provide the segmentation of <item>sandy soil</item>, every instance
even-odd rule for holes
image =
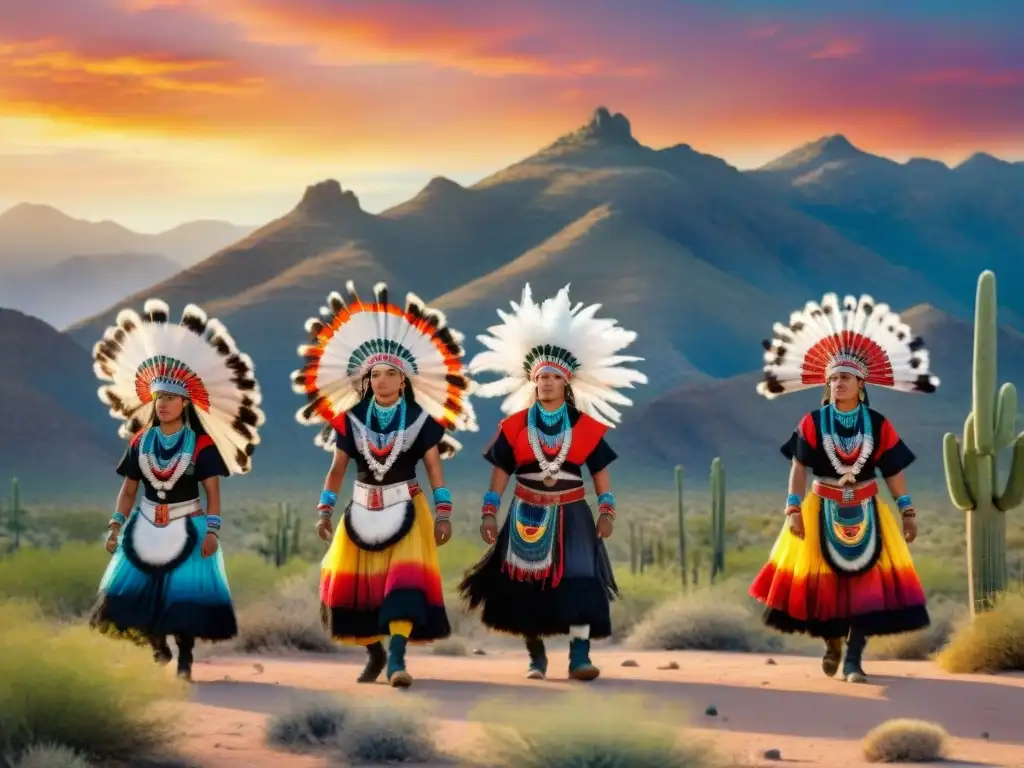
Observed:
[[[722,753],[743,765],[861,766],[860,740],[869,729],[893,717],[913,717],[941,723],[954,738],[952,760],[943,765],[1013,766],[1024,768],[1024,675],[988,676],[949,676],[927,662],[871,662],[869,685],[853,685],[823,677],[816,658],[693,652],[638,653],[596,648],[592,660],[602,668],[602,677],[591,683],[568,682],[564,657],[553,643],[549,648],[552,664],[547,682],[525,680],[523,653],[506,651],[466,657],[444,657],[410,652],[409,663],[417,682],[410,691],[354,684],[363,657],[347,654],[329,659],[307,655],[280,657],[214,657],[195,664],[191,700],[186,711],[182,749],[205,768],[228,766],[318,767],[329,765],[324,758],[291,755],[268,749],[263,743],[267,719],[304,693],[328,691],[363,697],[417,696],[426,700],[438,716],[438,743],[448,752],[477,749],[483,734],[473,712],[482,701],[513,695],[522,706],[587,685],[609,694],[640,695],[686,707],[691,713],[691,727],[714,741]],[[764,752],[775,748],[781,752],[781,760],[765,760]],[[704,714],[710,704],[718,710],[717,717]],[[636,660],[638,666],[621,666],[626,659]],[[679,669],[658,669],[674,661]]]

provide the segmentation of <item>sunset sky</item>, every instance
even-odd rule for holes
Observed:
[[[434,174],[469,183],[534,151],[583,123],[599,103],[629,116],[638,140],[655,147],[684,142],[747,169],[823,134],[844,133],[861,148],[900,159],[918,155],[955,163],[980,149],[1012,161],[1024,158],[1024,17],[1014,0],[458,0],[0,0],[0,210],[20,201],[48,203],[86,219],[112,218],[141,231],[154,231],[194,218],[220,218],[257,225],[290,209],[308,183],[332,176],[357,193],[367,210],[378,211],[410,197]]]

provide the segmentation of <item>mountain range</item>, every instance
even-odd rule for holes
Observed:
[[[220,249],[245,237],[253,228],[212,220],[188,222],[158,234],[140,234],[112,221],[91,222],[73,218],[50,206],[22,203],[0,214],[0,306],[18,309],[40,318],[57,327],[63,327],[102,310],[122,298],[148,286],[158,283]]]
[[[639,144],[626,117],[599,108],[588,123],[524,160],[467,188],[438,176],[409,201],[374,216],[362,210],[356,195],[331,179],[309,187],[294,210],[205,259],[70,326],[66,335],[88,349],[121,309],[159,295],[178,313],[190,301],[222,320],[256,363],[268,419],[248,487],[303,487],[320,482],[328,458],[310,445],[313,435],[293,421],[300,402],[287,386],[306,318],[315,314],[328,293],[351,279],[365,292],[385,279],[396,296],[410,289],[447,313],[452,324],[467,334],[469,355],[480,349],[473,337],[498,320],[494,310],[517,298],[527,280],[541,296],[570,283],[573,300],[602,303],[601,313],[640,333],[635,348],[652,383],[634,392],[636,404],[614,436],[627,462],[645,477],[666,476],[675,462],[704,466],[720,454],[730,466],[730,483],[756,485],[785,471],[777,450],[801,411],[814,407],[815,395],[764,402],[753,389],[761,363],[760,339],[804,302],[827,291],[870,294],[910,313],[933,350],[934,369],[947,383],[934,398],[878,394],[879,407],[895,409],[928,477],[939,478],[937,435],[949,427],[959,431],[970,400],[964,385],[970,358],[970,317],[977,274],[988,267],[999,275],[1004,365],[1001,378],[1021,381],[1024,301],[1019,282],[1024,198],[1011,192],[1024,182],[1024,166],[979,156],[955,168],[917,159],[900,164],[862,152],[840,136],[816,141],[755,171],[744,172],[684,144],[657,150]],[[480,451],[498,417],[496,402],[477,403],[483,431],[464,440],[468,454]],[[453,463],[449,472],[484,475],[483,462],[471,456]],[[85,417],[112,435],[114,426],[97,402]],[[89,366],[73,381],[96,397]]]

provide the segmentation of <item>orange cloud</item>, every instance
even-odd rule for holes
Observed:
[[[912,82],[924,85],[953,85],[990,87],[1010,87],[1024,85],[1024,70],[985,71],[971,68],[947,68],[919,74],[912,77]]]
[[[198,0],[121,0],[122,7],[134,12],[170,7],[188,8],[241,27],[250,43],[314,49],[320,62],[341,65],[427,64],[483,76],[587,77],[591,76],[642,77],[651,73],[650,65],[620,66],[603,58],[565,53],[540,54],[521,49],[518,44],[525,38],[549,33],[551,19],[531,20],[521,13],[484,23],[471,23],[458,14],[439,8],[400,6],[385,2],[342,6],[323,0],[219,0],[215,3]]]
[[[859,41],[849,38],[834,38],[827,41],[808,56],[812,59],[846,59],[854,56],[863,51],[863,44]]]
[[[215,59],[189,59],[157,54],[103,55],[89,56],[70,50],[58,48],[58,41],[42,40],[30,42],[0,45],[0,82],[6,85],[8,91],[17,91],[17,81],[27,79],[36,82],[47,80],[55,84],[79,84],[104,90],[118,86],[126,90],[158,92],[171,91],[225,95],[257,92],[263,85],[259,78],[243,76],[233,73],[229,62]]]

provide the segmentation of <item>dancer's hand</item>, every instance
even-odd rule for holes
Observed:
[[[497,524],[494,515],[486,515],[483,518],[480,528],[481,537],[486,544],[491,545],[495,543],[497,535]]]
[[[204,558],[208,558],[217,552],[219,545],[219,539],[214,533],[207,533],[203,542],[201,551]]]
[[[105,543],[105,547],[108,553],[112,554],[116,551],[120,530],[120,526],[115,526],[110,529]]]
[[[606,515],[600,515],[597,524],[597,533],[600,538],[605,539],[609,538],[613,535],[614,526],[612,518]]]
[[[318,536],[326,542],[330,542],[333,535],[333,526],[331,520],[328,518],[319,518],[316,528]]]
[[[805,533],[804,526],[801,512],[795,512],[788,515],[790,532],[796,537],[803,540]]]
[[[917,536],[917,530],[916,519],[912,517],[905,517],[902,519],[904,538],[908,544],[914,542]]]
[[[434,532],[436,546],[443,546],[452,536],[452,529],[451,522],[446,519],[440,518],[435,521]]]

